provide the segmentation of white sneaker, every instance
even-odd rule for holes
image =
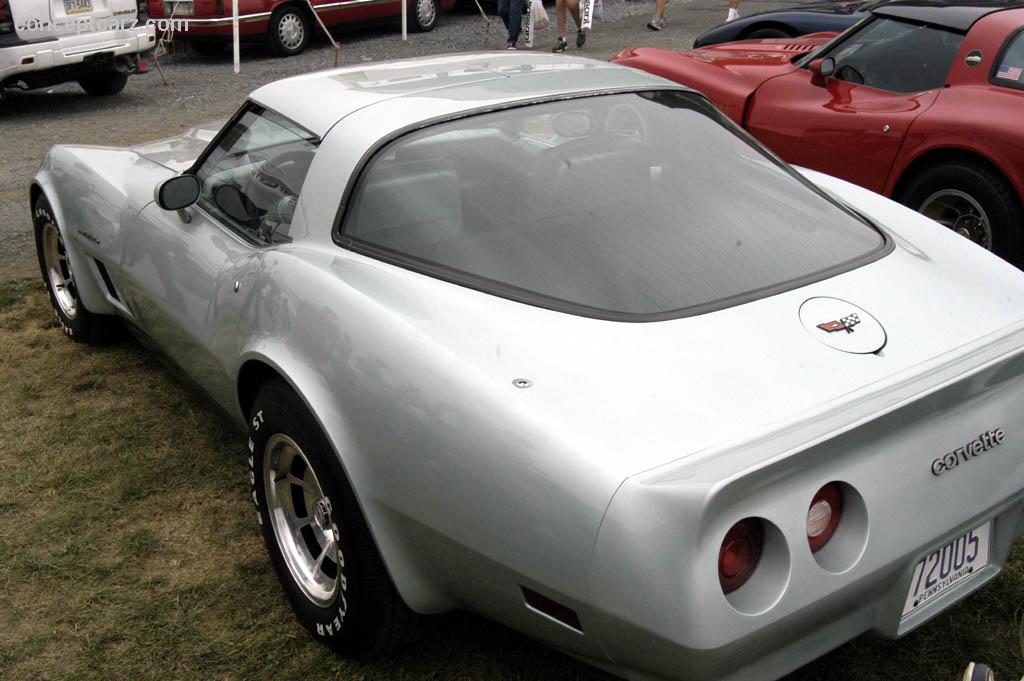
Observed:
[[[727,16],[726,23],[731,22],[740,18],[740,14],[737,8],[730,8]]]

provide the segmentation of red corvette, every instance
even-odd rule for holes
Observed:
[[[393,16],[401,16],[401,0],[312,0],[311,4],[305,0],[239,0],[240,35],[246,39],[266,39],[273,50],[283,57],[298,54],[306,48],[318,25],[310,6],[327,27]],[[158,22],[172,18],[181,21],[180,37],[186,37],[194,49],[203,54],[218,54],[227,46],[232,35],[232,0],[140,0],[148,3],[149,17]],[[457,0],[407,0],[408,27],[414,31],[430,31],[439,17],[439,9],[451,9]]]
[[[619,53],[613,61],[655,73],[703,92],[726,114],[789,162],[837,176],[900,201],[1019,265],[1024,259],[1024,6],[988,3],[924,3],[918,0],[888,4],[873,10],[870,17],[840,35],[825,32],[796,39],[753,40],[730,43],[682,53],[652,48],[634,48]]]

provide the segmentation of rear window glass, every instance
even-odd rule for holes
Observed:
[[[342,244],[412,269],[525,302],[596,317],[631,320],[681,316],[750,299],[854,266],[881,252],[886,241],[872,226],[830,199],[754,143],[699,96],[671,91],[618,94],[538,104],[458,119],[411,133],[382,148],[366,166],[351,196],[342,230]]]
[[[997,84],[1024,89],[1024,28],[1010,39],[997,64],[993,76],[993,82]]]

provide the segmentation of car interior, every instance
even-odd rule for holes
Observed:
[[[915,93],[943,87],[954,59],[964,39],[963,35],[949,30],[886,18],[878,18],[838,46],[834,56],[836,63],[836,78],[890,92]]]
[[[660,106],[635,94],[586,99],[584,104],[535,107],[495,116],[436,126],[389,145],[372,160],[358,183],[343,225],[343,233],[360,241],[514,287],[596,308],[643,313],[673,309],[791,279],[793,269],[816,271],[821,258],[845,257],[878,241],[878,235],[859,222],[854,235],[826,235],[823,225],[851,219],[756,148],[723,129],[722,124],[701,112]],[[728,177],[718,159],[738,157],[750,177]],[[805,243],[797,248],[782,248],[779,231],[799,236]],[[752,260],[749,267],[730,267],[729,260]],[[683,116],[688,126],[681,128],[673,116]],[[734,184],[747,190],[730,197]],[[771,258],[759,254],[786,250]]]

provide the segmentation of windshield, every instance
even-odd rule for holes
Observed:
[[[381,149],[367,165],[352,195],[343,227],[342,243],[412,269],[536,305],[610,319],[671,318],[758,297],[855,264],[882,250],[885,240],[874,228],[824,195],[733,126],[703,98],[691,93],[668,91],[609,95],[537,104],[458,119],[406,135]]]

